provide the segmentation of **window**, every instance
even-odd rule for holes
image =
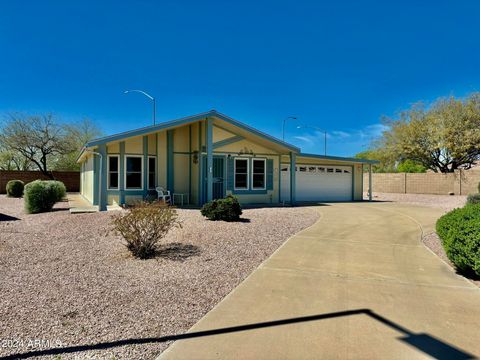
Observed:
[[[118,189],[119,187],[119,157],[117,156],[109,155],[108,158],[108,188],[111,189]]]
[[[327,172],[329,173],[333,173],[334,171],[334,169],[332,168],[327,168]]]
[[[248,189],[248,159],[240,158],[236,158],[234,162],[234,187],[235,189],[246,190]]]
[[[155,189],[156,183],[156,158],[154,157],[149,157],[148,160],[148,188],[151,189]]]
[[[266,163],[265,159],[253,159],[252,162],[253,167],[252,178],[252,189],[265,189],[266,181]]]
[[[342,173],[342,169],[340,169],[336,168],[335,171],[337,173]]]
[[[289,168],[284,166],[281,168],[282,173],[283,172],[289,171]]]
[[[313,171],[313,173],[316,172],[316,167],[314,166],[310,166],[309,168],[308,166],[308,171],[312,173]]]
[[[348,170],[344,170],[344,173],[348,173],[349,175],[350,171]]]
[[[306,172],[307,171],[307,167],[303,166],[300,166],[299,169],[300,172]]]
[[[125,156],[125,165],[126,170],[125,177],[125,185],[126,189],[143,189],[142,183],[142,179],[143,157],[141,156]]]
[[[318,171],[321,172],[325,172],[325,168],[323,167],[318,167]]]

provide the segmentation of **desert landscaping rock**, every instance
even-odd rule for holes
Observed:
[[[62,347],[99,344],[112,341],[166,336],[185,332],[236,286],[265,259],[292,235],[315,222],[319,214],[312,208],[271,208],[244,210],[244,222],[235,223],[213,222],[204,219],[197,210],[178,210],[183,227],[170,233],[158,257],[148,260],[133,259],[117,237],[108,232],[111,213],[69,214],[66,203],[57,204],[53,212],[27,216],[23,211],[23,199],[13,199],[0,195],[0,333],[2,339],[21,340],[40,339],[60,342]],[[128,345],[99,350],[60,354],[62,359],[85,358],[108,359],[151,359],[161,352],[170,344],[166,342]],[[0,356],[45,349],[0,347]]]
[[[373,192],[373,200],[378,201],[397,202],[420,206],[424,206],[443,209],[445,212],[465,206],[467,196],[434,195],[426,194],[414,194],[392,193],[381,193]]]

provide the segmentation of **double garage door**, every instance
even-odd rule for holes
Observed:
[[[307,165],[309,164],[297,164],[296,169],[296,201],[352,201],[352,189],[353,179],[351,166]],[[290,201],[290,165],[282,165],[281,170],[281,197],[282,201]]]

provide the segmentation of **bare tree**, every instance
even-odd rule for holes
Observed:
[[[66,133],[65,128],[56,122],[52,114],[36,116],[30,116],[19,114],[10,114],[2,129],[0,136],[0,142],[4,148],[8,151],[16,152],[35,165],[42,173],[51,178],[53,178],[49,170],[49,166],[51,158],[73,151],[70,142],[66,138]]]

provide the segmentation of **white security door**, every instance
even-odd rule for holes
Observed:
[[[296,164],[296,201],[352,201],[352,189],[353,179],[351,166],[310,165],[306,164]],[[282,165],[281,170],[281,195],[282,201],[290,201],[290,165]]]

